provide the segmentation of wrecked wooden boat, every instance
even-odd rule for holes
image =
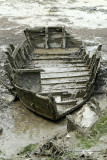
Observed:
[[[5,69],[12,85],[17,93],[21,102],[28,108],[36,113],[52,120],[56,120],[66,115],[80,107],[89,99],[92,94],[94,90],[94,84],[100,61],[100,57],[99,54],[101,49],[101,45],[95,50],[93,54],[89,55],[86,50],[82,45],[82,42],[76,39],[67,32],[64,27],[39,27],[32,29],[27,29],[24,31],[26,38],[22,45],[19,45],[15,47],[11,44],[7,49],[6,53],[8,58],[5,65]]]

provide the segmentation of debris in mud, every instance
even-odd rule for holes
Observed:
[[[48,156],[55,157],[53,158],[60,156],[64,153],[63,148],[58,147],[52,140],[51,140],[47,142],[41,147],[37,150],[35,150],[33,154],[36,155]]]
[[[76,130],[81,133],[85,134],[89,131],[99,118],[101,114],[101,110],[100,110],[98,102],[93,98],[91,98],[89,102],[88,102],[84,105],[83,105],[82,109],[81,109],[78,111],[77,111],[71,115],[68,115],[67,118],[67,126],[68,132],[70,131],[74,131]]]
[[[3,132],[3,128],[0,128],[0,136]]]
[[[3,93],[2,98],[5,102],[10,103],[14,101],[15,100],[15,96],[14,96],[10,94],[4,94]]]
[[[95,149],[98,148],[98,146],[99,140],[100,142],[101,143],[100,139],[101,140],[104,140],[104,138],[106,142],[106,136],[105,136],[107,132],[107,109],[105,109],[104,114],[105,115],[101,115],[101,117],[99,119],[93,126],[89,132],[88,135],[86,135],[84,136],[77,133],[76,136],[78,140],[79,138],[80,142],[78,144],[79,147],[86,149],[90,149],[90,148],[93,150],[97,150]],[[100,146],[99,151],[101,148]],[[91,147],[92,147],[94,148],[92,149]],[[97,145],[97,147],[95,146]],[[103,144],[104,146],[104,143]]]
[[[71,146],[71,148],[67,147],[62,146],[64,147],[62,147],[57,144],[57,140],[51,140],[47,142],[42,146],[43,147],[37,149],[33,151],[32,155],[34,156],[32,157],[48,157],[53,160],[74,160],[72,159],[79,160],[88,160],[86,159],[94,160],[98,160],[94,158],[93,159],[92,154],[93,152],[90,150],[82,150],[78,151],[80,150],[76,151],[75,149],[75,152],[72,148]],[[49,158],[45,159],[46,160]],[[72,144],[71,145],[72,147]]]

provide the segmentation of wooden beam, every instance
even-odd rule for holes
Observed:
[[[62,27],[62,48],[66,48],[66,34],[65,27]]]
[[[42,69],[16,69],[15,72],[18,73],[31,72],[44,72],[44,70]]]
[[[9,44],[10,48],[11,48],[12,52],[16,49],[15,48],[13,44]]]
[[[12,56],[10,52],[6,51],[8,52],[4,52],[7,54],[8,58],[8,59],[10,63],[13,68],[17,68],[15,64]]]
[[[49,47],[48,40],[49,38],[48,27],[45,27],[45,48],[48,49]]]
[[[12,56],[14,60],[17,55],[18,53],[19,48],[20,50],[20,45],[17,45],[17,46],[14,51],[12,55]]]

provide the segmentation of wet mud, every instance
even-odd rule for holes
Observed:
[[[36,115],[32,112],[24,107],[22,103],[18,101],[15,103],[14,103],[8,107],[5,112],[1,114],[1,120],[2,118],[1,125],[2,129],[3,127],[3,132],[1,136],[0,137],[0,148],[3,153],[2,152],[2,156],[6,157],[11,158],[11,156],[16,155],[19,153],[22,148],[30,144],[37,144],[42,145],[48,140],[60,133],[65,131],[66,129],[66,120],[61,120],[56,123],[53,122],[43,118],[40,116]]]
[[[107,2],[103,0],[96,1],[74,0],[62,1],[64,0],[57,1],[53,1],[45,0],[47,1],[40,0],[24,1],[26,0],[21,1],[19,0],[15,1],[11,0],[9,1],[5,0],[1,0],[0,3],[0,65],[0,78],[2,78],[4,82],[9,83],[4,70],[4,65],[6,57],[4,51],[9,43],[13,43],[15,45],[20,44],[24,41],[25,37],[24,38],[23,30],[28,27],[40,26],[49,25],[65,25],[68,31],[74,35],[82,40],[89,46],[93,43],[99,43],[103,45],[102,50],[102,57],[101,70],[99,71],[99,75],[97,79],[96,91],[94,97],[96,97],[100,105],[102,112],[107,106],[107,102],[106,98],[107,92],[107,79],[106,75],[107,61],[107,22],[106,24],[107,16]],[[0,129],[1,127],[0,136],[0,157],[9,158],[16,157],[18,152],[24,147],[30,144],[43,144],[49,139],[60,133],[66,132],[66,122],[65,118],[55,123],[41,117],[33,113],[29,110],[24,107],[19,101],[12,103],[5,101],[4,94],[9,94],[5,87],[0,84]],[[106,135],[99,145],[92,149],[98,150],[102,145],[103,149],[105,145],[103,141],[106,139]],[[98,158],[97,152],[96,157]]]

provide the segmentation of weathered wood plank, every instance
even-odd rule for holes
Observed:
[[[8,59],[10,63],[13,68],[17,68],[17,67],[14,62],[14,60],[10,52],[4,52],[7,54],[8,58]]]
[[[62,30],[62,48],[66,48],[66,34],[65,27],[63,27]]]
[[[16,69],[15,72],[17,73],[19,73],[24,72],[22,73],[27,72],[44,72],[44,70],[42,69]]]
[[[15,51],[15,46],[13,44],[9,44],[10,47],[13,53],[14,49]]]
[[[49,47],[49,41],[48,43],[49,39],[48,27],[45,27],[45,48],[48,49]]]
[[[13,59],[15,59],[17,55],[20,48],[20,45],[17,45],[15,49],[16,50],[14,50],[12,55]]]

